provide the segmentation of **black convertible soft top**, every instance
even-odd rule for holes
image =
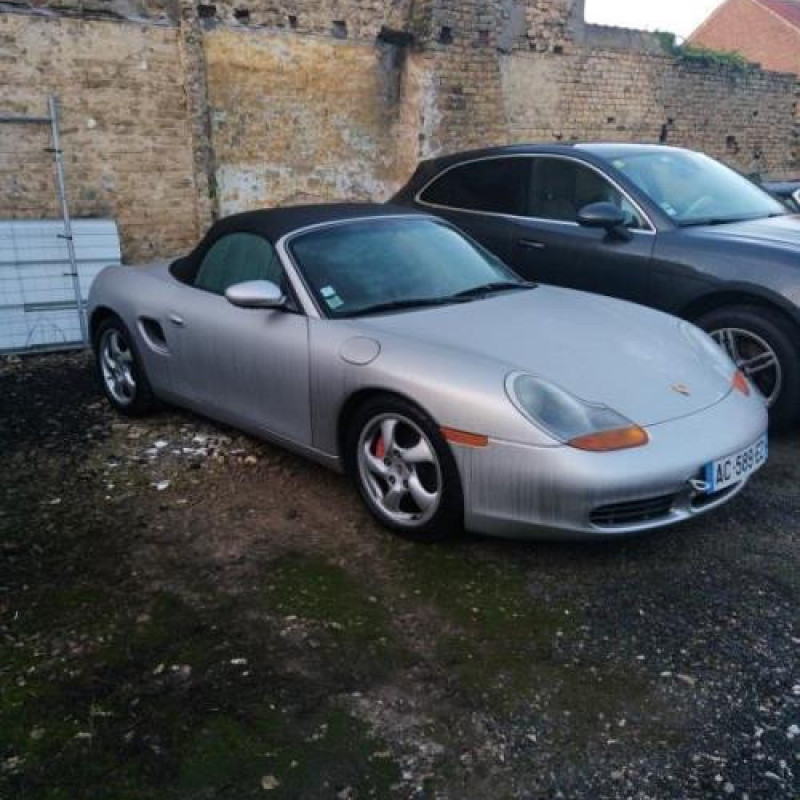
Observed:
[[[358,218],[373,218],[402,215],[407,216],[419,216],[421,212],[410,208],[388,204],[384,205],[369,203],[334,203],[330,204],[307,205],[250,211],[225,217],[213,224],[204,238],[188,255],[172,263],[171,270],[175,277],[185,282],[192,281],[206,252],[221,237],[231,233],[249,233],[262,236],[274,244],[285,235],[309,226]]]

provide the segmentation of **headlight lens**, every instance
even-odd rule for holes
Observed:
[[[587,403],[554,384],[532,375],[518,372],[508,376],[506,383],[507,394],[521,413],[556,439],[579,449],[598,451],[618,450],[645,445],[650,439],[645,431],[617,412],[604,405]]]

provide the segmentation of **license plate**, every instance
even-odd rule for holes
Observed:
[[[740,451],[709,463],[705,467],[705,480],[708,486],[706,493],[712,494],[743,481],[764,465],[768,456],[768,440],[766,434],[754,443]]]

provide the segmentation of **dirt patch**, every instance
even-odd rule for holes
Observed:
[[[795,798],[800,790],[800,681],[798,486],[797,437],[774,443],[770,465],[741,497],[715,514],[675,530],[616,544],[527,544],[470,538],[428,548],[393,538],[373,523],[346,479],[228,429],[170,409],[135,423],[118,418],[100,399],[86,354],[7,360],[0,368],[0,438],[4,467],[0,481],[0,796],[30,800],[113,798],[481,798]]]

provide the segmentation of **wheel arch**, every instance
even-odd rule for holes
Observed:
[[[106,320],[112,318],[119,318],[119,315],[109,307],[103,306],[99,306],[92,310],[89,320],[89,333],[90,343],[94,343],[98,331],[101,324]]]
[[[792,325],[800,333],[800,312],[794,310],[790,303],[779,295],[767,291],[761,292],[746,288],[737,288],[711,293],[695,299],[679,312],[679,316],[689,321],[694,322],[707,313],[725,308],[736,306],[751,306],[768,310],[778,314],[788,323]]]
[[[352,467],[346,445],[347,436],[351,424],[358,410],[367,402],[376,397],[383,397],[399,399],[411,404],[433,419],[432,415],[415,399],[401,392],[379,387],[362,387],[348,396],[340,408],[337,420],[336,437],[337,447],[341,462],[347,472]]]

